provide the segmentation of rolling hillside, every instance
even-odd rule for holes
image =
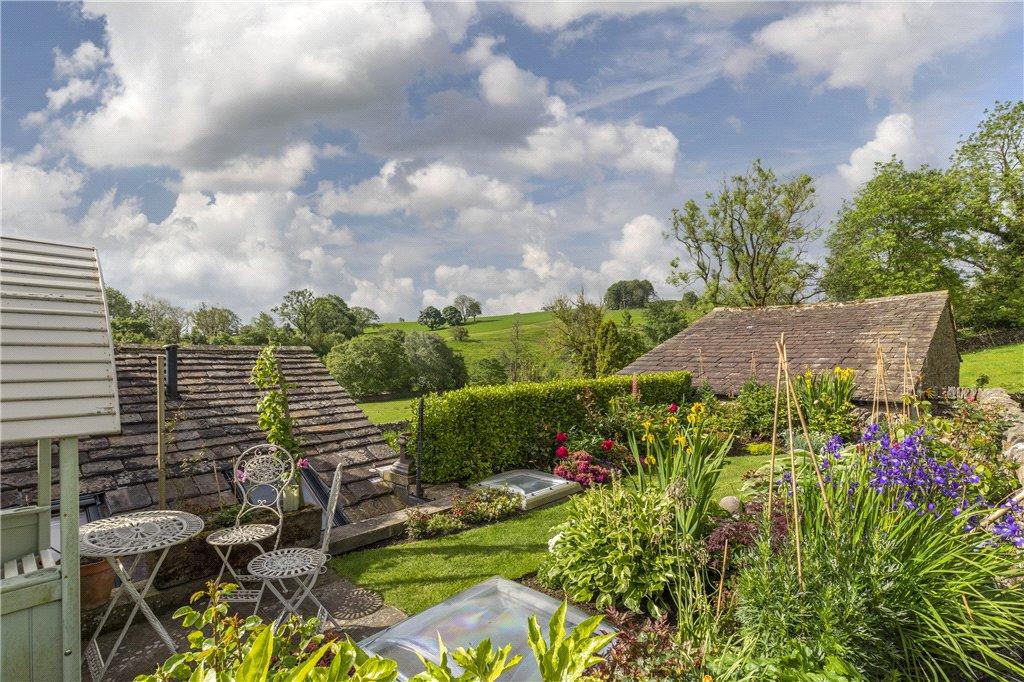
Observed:
[[[463,342],[452,341],[450,329],[446,327],[437,331],[453,348],[462,354],[469,366],[481,359],[497,355],[502,346],[507,343],[515,321],[516,314],[480,317],[466,325],[470,338]],[[542,311],[518,314],[523,342],[541,353],[546,349],[554,319],[551,313]],[[361,403],[360,406],[374,423],[389,423],[410,418],[413,400],[409,398],[395,400]],[[404,331],[430,331],[427,327],[414,321],[384,323],[368,333],[375,333],[381,329],[400,329]],[[642,309],[630,311],[634,324],[642,324],[644,320]],[[620,324],[624,311],[609,311],[608,317]]]

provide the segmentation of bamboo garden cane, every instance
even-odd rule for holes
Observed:
[[[782,370],[781,353],[777,363],[777,373],[775,385],[775,392],[771,446],[771,452],[769,476],[768,496],[765,514],[766,519],[770,524],[772,509],[774,486],[774,477],[776,464],[779,409]],[[784,331],[780,336],[779,344],[784,343],[785,337]]]
[[[822,497],[829,523],[833,524],[832,510],[825,489],[825,485],[817,457],[814,451],[814,446],[811,440],[808,427],[801,408],[800,402],[797,398],[789,372],[788,354],[784,343],[781,348],[782,358],[782,365],[788,392],[792,399],[807,445],[808,450]]]

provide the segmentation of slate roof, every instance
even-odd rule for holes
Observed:
[[[888,387],[892,398],[902,394],[905,343],[913,377],[920,376],[934,336],[948,303],[948,292],[941,291],[839,303],[825,303],[757,308],[717,308],[677,335],[648,352],[619,372],[625,375],[686,369],[692,372],[695,385],[706,380],[718,395],[734,395],[751,376],[751,359],[753,355],[756,376],[761,382],[774,384],[777,362],[775,343],[784,331],[791,371],[830,370],[837,365],[855,370],[855,400],[870,401],[873,395],[876,360],[876,344],[880,343],[885,361]]]
[[[178,349],[178,398],[166,401],[166,420],[175,423],[167,442],[168,479],[167,494],[173,508],[200,510],[217,508],[219,496],[227,505],[235,502],[223,472],[230,472],[233,461],[244,449],[267,441],[258,427],[256,405],[263,392],[248,382],[260,347],[248,346],[183,346]],[[328,488],[335,464],[343,458],[346,464],[343,491],[344,513],[351,522],[375,516],[403,507],[372,469],[393,462],[397,455],[385,444],[382,435],[331,376],[317,356],[308,347],[282,347],[277,350],[282,371],[291,385],[288,404],[307,458]],[[149,508],[156,505],[156,358],[164,349],[151,346],[119,346],[115,353],[122,427],[122,434],[80,440],[81,494],[101,494],[110,514]],[[4,506],[34,497],[36,459],[33,445],[5,446],[0,462],[0,485]],[[221,475],[213,474],[214,462]]]

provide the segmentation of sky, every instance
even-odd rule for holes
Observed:
[[[443,306],[463,292],[481,300],[485,314],[537,310],[560,294],[583,290],[596,298],[616,279],[648,278],[663,298],[680,294],[665,281],[680,246],[665,238],[673,210],[761,160],[784,178],[807,172],[817,181],[816,219],[825,228],[878,162],[896,156],[909,164],[945,165],[959,138],[971,132],[994,101],[1024,99],[1024,4],[1018,3],[519,3],[1,3],[0,10],[3,234],[96,245],[106,282],[135,298],[149,293],[188,307],[223,304],[248,317],[275,306],[287,290],[306,287],[375,309],[386,320],[413,318],[424,305]]]

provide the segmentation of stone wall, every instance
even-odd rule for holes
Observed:
[[[1018,403],[1003,388],[978,389],[977,394],[979,402],[983,405],[992,406],[999,410],[1011,424],[1004,434],[1003,444],[1005,453],[1017,463],[1017,478],[1024,486],[1024,411]]]
[[[951,309],[947,304],[935,328],[922,369],[921,384],[923,388],[930,388],[959,385],[960,359],[958,352]]]
[[[969,352],[994,347],[1019,343],[1024,343],[1024,328],[1013,328],[1015,329],[1001,330],[983,333],[963,339],[958,340],[958,347],[961,352]]]

